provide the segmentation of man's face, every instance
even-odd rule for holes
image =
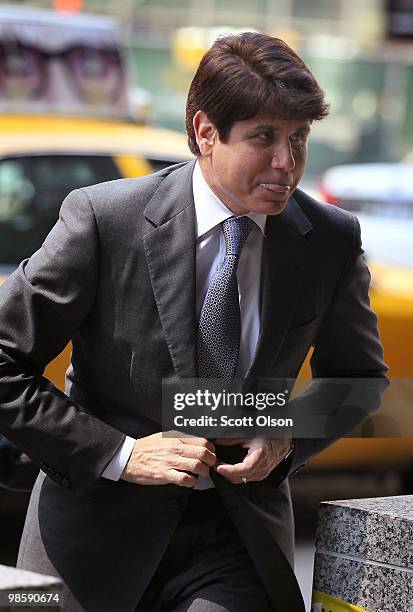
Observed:
[[[271,115],[257,116],[251,119],[236,122],[233,126],[226,143],[220,141],[217,129],[200,110],[194,118],[194,126],[201,152],[199,161],[205,178],[216,195],[227,207],[237,214],[252,212],[273,215],[280,214],[284,209],[288,200],[297,186],[303,174],[307,156],[307,142],[310,129],[310,120],[284,120]]]

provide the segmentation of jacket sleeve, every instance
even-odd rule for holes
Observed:
[[[381,394],[388,385],[388,381],[386,377],[387,367],[383,359],[383,350],[379,335],[376,316],[370,307],[369,293],[370,281],[370,274],[365,261],[361,244],[360,226],[357,219],[353,217],[353,231],[351,248],[331,301],[322,321],[314,343],[314,351],[310,362],[313,380],[306,392],[291,402],[290,406],[298,416],[303,410],[315,410],[322,405],[330,414],[338,415],[343,407],[343,418],[336,421],[337,425],[331,433],[322,438],[299,438],[295,440],[295,450],[286,469],[288,475],[294,474],[313,456],[326,448],[339,438],[348,433],[370,413],[379,407]],[[351,382],[353,400],[350,406],[341,406],[346,380]]]
[[[32,489],[40,469],[32,462],[28,456],[23,453],[16,447],[0,435],[0,486],[9,489],[17,491],[29,491]]]
[[[59,219],[42,246],[30,259],[24,261],[0,288],[0,432],[34,460],[53,479],[68,488],[87,488],[99,477],[124,440],[124,435],[88,412],[55,387],[43,375],[44,368],[66,345],[91,311],[95,298],[99,265],[99,240],[93,208],[86,194],[81,190],[75,190],[65,199],[60,212]]]

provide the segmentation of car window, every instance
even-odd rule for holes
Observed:
[[[56,221],[62,201],[72,189],[122,177],[111,156],[75,155],[36,155],[0,159],[0,264],[17,264],[40,247],[44,239]]]
[[[33,195],[33,186],[25,175],[24,169],[19,161],[13,160],[5,160],[0,165],[0,222],[8,223],[13,220],[16,224],[24,215],[27,203]]]

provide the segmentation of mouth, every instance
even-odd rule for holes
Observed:
[[[260,183],[259,186],[260,187],[268,191],[274,192],[277,193],[283,193],[290,192],[292,188],[291,185],[287,184],[277,183]]]

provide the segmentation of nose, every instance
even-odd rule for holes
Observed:
[[[271,163],[271,168],[291,172],[295,169],[295,160],[290,141],[286,143],[282,144],[278,144],[277,148],[273,153]]]
[[[48,68],[49,74],[47,91],[45,93],[45,97],[46,101],[51,103],[62,110],[74,107],[81,106],[83,102],[75,88],[73,87],[64,64],[60,58],[51,58],[48,62]]]

